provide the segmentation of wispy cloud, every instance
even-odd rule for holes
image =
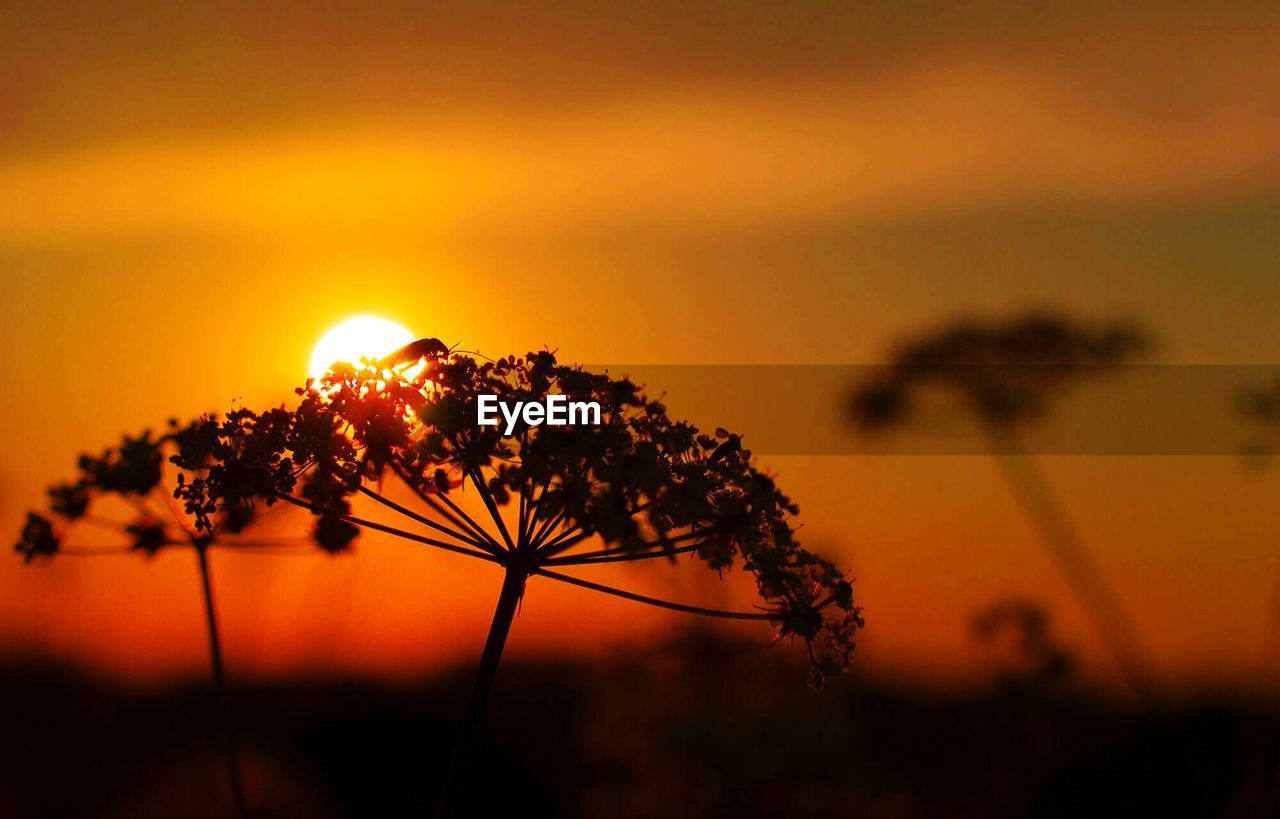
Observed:
[[[919,211],[953,210],[1031,201],[1079,200],[1100,205],[1232,199],[1280,189],[1280,68],[1275,31],[1171,36],[1132,34],[985,48],[954,44],[851,65],[816,67],[786,78],[656,82],[582,105],[548,107],[484,104],[468,109],[409,105],[374,115],[349,109],[192,135],[144,130],[42,151],[0,152],[0,242],[50,242],[141,232],[227,229],[274,233],[354,227],[411,233],[569,231],[581,228],[702,230],[849,218],[881,219]]]

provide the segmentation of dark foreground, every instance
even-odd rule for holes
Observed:
[[[510,664],[502,670],[467,807],[474,816],[699,817],[1172,817],[1280,817],[1280,712],[1237,702],[1203,702],[1150,715],[1082,693],[1033,685],[1004,687],[982,696],[937,697],[850,678],[815,695],[782,654],[691,635],[664,651],[626,656],[601,664]],[[0,817],[224,817],[230,815],[206,689],[197,685],[148,693],[109,687],[50,664],[0,666]],[[250,797],[260,817],[429,817],[469,679],[460,671],[408,689],[329,679],[238,686],[235,697]]]

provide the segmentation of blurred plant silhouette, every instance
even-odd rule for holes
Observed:
[[[250,537],[248,531],[261,517],[252,506],[205,509],[201,516],[179,506],[174,496],[182,487],[205,482],[222,467],[217,461],[228,456],[210,430],[255,426],[259,421],[253,413],[239,408],[223,418],[207,417],[183,425],[171,420],[167,433],[154,438],[150,430],[135,438],[125,436],[120,444],[97,455],[84,454],[78,460],[79,478],[50,488],[48,515],[29,512],[16,549],[27,563],[60,555],[77,558],[138,553],[150,559],[163,550],[188,549],[195,555],[201,584],[201,599],[206,625],[212,675],[233,806],[240,817],[248,815],[229,704],[222,647],[209,560],[210,550],[225,549],[271,554],[305,545],[308,539]],[[98,543],[102,533],[115,531],[124,537],[109,537],[114,543]],[[196,455],[192,447],[195,442],[206,442],[208,447]],[[122,510],[130,519],[122,521],[110,516]],[[96,542],[91,545],[81,542],[88,536]],[[287,470],[287,464],[277,463],[277,468]]]
[[[451,350],[435,339],[422,339],[377,362],[337,365],[319,382],[307,381],[296,409],[238,410],[222,418],[208,417],[165,436],[177,474],[168,505],[197,552],[207,581],[206,551],[220,533],[280,503],[310,510],[315,520],[310,536],[322,550],[346,550],[362,530],[370,530],[495,564],[503,570],[502,587],[439,804],[440,815],[453,814],[512,622],[531,577],[544,578],[662,608],[712,617],[771,622],[776,628],[774,641],[804,641],[814,686],[847,668],[862,621],[849,579],[830,561],[799,547],[791,520],[798,509],[754,463],[738,436],[719,428],[709,435],[668,416],[662,404],[647,399],[634,383],[560,364],[546,351],[491,360]],[[623,561],[698,559],[718,573],[737,563],[753,575],[763,605],[756,611],[725,611],[660,600],[562,572]],[[115,456],[86,462],[86,482],[55,490],[52,509],[83,513],[82,488],[103,488],[129,497],[159,487],[162,457],[156,444],[129,442]],[[511,431],[475,424],[477,397],[489,394],[504,402],[535,401],[557,392],[572,401],[598,401],[603,411],[600,425],[530,426],[521,422]],[[60,551],[60,536],[47,517],[32,514],[17,549],[28,559]],[[396,513],[417,532],[354,515],[352,499],[364,497]],[[383,492],[387,479],[399,480],[421,505],[415,510]],[[470,487],[488,514],[482,524],[454,499]],[[145,543],[166,547],[170,538],[154,535]]]
[[[1265,387],[1241,389],[1236,396],[1236,408],[1247,419],[1256,423],[1259,429],[1266,429],[1274,433],[1280,432],[1280,377]],[[1263,637],[1263,647],[1259,660],[1264,669],[1280,655],[1280,575],[1278,575],[1271,594],[1266,630]],[[1254,441],[1247,445],[1245,451],[1246,463],[1259,467],[1268,466],[1274,454],[1274,445],[1269,442]]]
[[[1239,389],[1235,396],[1235,407],[1241,416],[1255,425],[1258,430],[1267,430],[1274,433],[1280,432],[1280,378],[1271,384],[1261,387]],[[1253,440],[1246,443],[1243,449],[1248,464],[1261,467],[1266,466],[1274,455],[1274,445],[1271,441]]]
[[[938,388],[958,396],[975,415],[1006,481],[1036,527],[1043,547],[1096,627],[1134,693],[1148,702],[1157,698],[1144,645],[1120,601],[1061,502],[1021,440],[1023,429],[1047,413],[1054,398],[1073,383],[1131,360],[1149,347],[1149,339],[1140,329],[1126,324],[1089,325],[1054,312],[1034,312],[1005,321],[964,320],[899,345],[886,368],[867,383],[856,385],[849,404],[852,421],[865,432],[881,432],[906,423],[922,392]]]
[[[972,620],[973,633],[980,642],[1004,649],[999,672],[1001,686],[1007,689],[1021,690],[1047,687],[1063,681],[1071,674],[1073,663],[1069,653],[1055,642],[1050,628],[1048,612],[1040,604],[1023,598],[1009,597],[995,602],[977,613]]]
[[[1238,396],[1238,406],[1241,412],[1247,417],[1276,428],[1280,428],[1280,377],[1276,381],[1266,387],[1242,390]]]

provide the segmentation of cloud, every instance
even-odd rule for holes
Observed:
[[[269,234],[345,230],[417,235],[559,233],[600,230],[708,231],[831,220],[882,220],[906,214],[1064,200],[1104,206],[1227,200],[1264,194],[1280,188],[1280,65],[1272,30],[1189,35],[1124,34],[986,47],[958,43],[853,65],[813,66],[796,75],[654,83],[578,105],[548,107],[493,105],[411,106],[375,113],[350,109],[197,133],[142,132],[42,151],[0,152],[0,242],[16,244],[162,232],[240,231]]]

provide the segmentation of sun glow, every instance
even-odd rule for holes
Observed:
[[[415,337],[408,329],[394,322],[374,316],[358,316],[342,322],[329,330],[315,344],[310,360],[308,371],[309,376],[317,379],[324,375],[333,364],[340,362],[356,364],[363,358],[380,358],[413,341]]]

